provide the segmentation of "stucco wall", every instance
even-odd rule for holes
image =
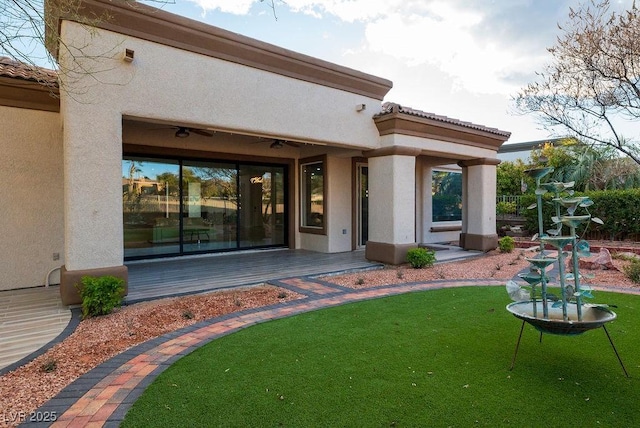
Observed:
[[[99,59],[85,59],[84,69],[92,70],[89,74],[63,77],[71,94],[62,96],[61,111],[65,119],[65,172],[68,176],[65,196],[68,208],[66,216],[66,263],[69,270],[89,269],[121,265],[123,258],[121,182],[122,116],[260,135],[273,135],[298,141],[374,149],[378,139],[377,129],[370,117],[380,109],[379,101],[364,96],[333,89],[185,51],[101,30],[89,35],[79,24],[63,21],[62,36],[68,46],[88,46],[83,53]],[[323,242],[318,236],[301,238],[301,247],[323,251],[334,251],[343,247],[342,234],[335,243]],[[135,59],[131,64],[121,60],[124,48],[135,50]],[[63,54],[60,59],[65,67],[74,68],[74,64]],[[362,112],[355,111],[358,104],[367,104],[367,109]]]
[[[379,137],[382,147],[389,146],[397,146],[417,148],[421,149],[422,155],[443,159],[439,164],[447,164],[454,160],[463,160],[481,158],[496,158],[496,151],[490,149],[468,145],[462,145],[451,142],[400,134],[394,134]]]
[[[64,264],[63,191],[63,169],[62,140],[59,113],[46,112],[0,106],[0,144],[3,153],[0,159],[0,234],[2,238],[0,248],[0,290],[30,287],[43,285],[50,270]],[[51,283],[59,282],[59,275],[56,271],[51,277]],[[53,260],[53,253],[60,253],[60,260]]]
[[[411,156],[384,156],[369,158],[369,241],[392,244],[407,244],[416,242],[415,229],[415,205],[416,158]]]
[[[330,238],[329,247],[329,252],[343,252],[351,250],[352,240],[352,216],[353,212],[352,207],[352,166],[350,158],[344,158],[328,157],[329,179],[329,208],[330,215],[328,225],[328,233]]]

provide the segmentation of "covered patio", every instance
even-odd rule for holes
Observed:
[[[364,250],[339,253],[322,253],[305,250],[278,249],[257,251],[214,254],[193,257],[127,262],[129,291],[125,303],[132,303],[144,300],[210,291],[241,286],[261,284],[273,280],[297,276],[328,274],[356,270],[379,268],[383,264],[371,262],[365,259]]]

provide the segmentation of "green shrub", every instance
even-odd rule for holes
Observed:
[[[45,373],[49,373],[54,372],[57,368],[57,364],[56,360],[52,359],[49,359],[40,365],[40,370]]]
[[[515,214],[517,210],[517,206],[516,202],[511,202],[501,201],[496,204],[496,210],[497,214],[503,215],[506,214]]]
[[[507,236],[500,238],[498,242],[499,246],[499,249],[501,253],[509,253],[513,251],[515,247],[515,241],[512,237],[508,236]]]
[[[408,251],[407,256],[407,260],[413,268],[431,267],[435,263],[436,259],[434,251],[423,248],[413,248]]]
[[[640,224],[637,207],[640,206],[640,189],[628,189],[626,190],[617,190],[577,192],[573,196],[587,196],[595,203],[588,208],[592,216],[600,218],[604,224],[598,224],[591,222],[580,227],[577,231],[579,237],[587,226],[592,236],[601,236],[597,239],[623,240],[640,235]],[[544,231],[554,228],[550,218],[556,215],[551,201],[554,196],[550,191],[543,196],[543,211]],[[527,220],[525,228],[533,234],[538,232],[537,209],[523,210],[523,215]],[[527,194],[522,196],[520,203],[524,208],[536,203],[536,196],[532,194]],[[580,214],[585,213],[580,210]]]
[[[82,286],[78,287],[82,301],[82,308],[83,318],[105,315],[111,313],[113,309],[121,304],[124,291],[124,280],[113,276],[104,276],[98,277],[84,276],[81,281]]]
[[[632,259],[630,263],[623,268],[625,274],[629,279],[635,283],[640,283],[640,260],[636,259]]]

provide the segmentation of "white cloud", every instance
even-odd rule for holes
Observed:
[[[454,2],[447,0],[289,0],[283,1],[275,0],[276,10],[286,8],[295,13],[303,13],[320,19],[332,16],[348,23],[359,22],[365,25],[365,43],[361,50],[388,55],[410,67],[422,64],[432,65],[451,77],[454,89],[464,89],[474,93],[489,93],[512,94],[522,85],[514,80],[514,76],[521,76],[541,68],[545,52],[537,52],[537,56],[522,50],[518,51],[517,44],[510,40],[504,40],[504,35],[490,35],[492,28],[500,27],[500,22],[490,22],[488,7],[475,9],[467,2]],[[201,6],[204,12],[215,10],[237,14],[248,14],[252,5],[261,0],[189,0]]]
[[[453,79],[454,88],[465,89],[475,93],[490,93],[511,94],[521,86],[511,76],[521,76],[541,67],[545,52],[539,52],[537,56],[517,50],[510,41],[493,37],[481,28],[490,28],[501,23],[490,22],[482,9],[474,10],[469,3],[436,0],[287,0],[285,4],[280,3],[279,7],[289,7],[292,11],[304,13],[319,17],[331,14],[346,22],[361,22],[365,24],[365,50],[389,55],[410,67],[425,63],[435,66]]]
[[[531,58],[525,58],[519,53],[510,50],[508,43],[483,37],[482,41],[473,34],[479,25],[484,24],[484,17],[480,12],[468,10],[456,10],[444,3],[432,3],[428,13],[408,15],[400,12],[379,19],[367,25],[366,34],[368,48],[376,52],[385,53],[405,62],[410,66],[426,63],[434,65],[454,79],[454,87],[463,88],[476,93],[512,93],[516,88],[502,79],[526,66],[528,71],[532,65]]]

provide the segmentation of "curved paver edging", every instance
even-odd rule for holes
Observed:
[[[0,376],[1,376],[26,364],[45,353],[55,345],[61,342],[73,333],[81,321],[81,308],[70,308],[71,317],[66,327],[54,338],[38,349],[19,360],[1,369],[0,370]]]
[[[78,378],[35,412],[40,415],[55,414],[57,421],[51,426],[84,425],[92,422],[109,426],[118,426],[136,400],[158,375],[180,358],[216,339],[256,324],[316,310],[361,301],[419,291],[468,286],[503,286],[507,280],[493,279],[439,280],[387,285],[358,289],[353,289],[310,277],[295,277],[271,281],[268,283],[308,296],[303,299],[240,311],[214,318],[168,333],[135,346],[115,356]],[[604,291],[623,292],[640,294],[638,290],[597,287]],[[21,426],[50,426],[50,422],[37,423],[32,421]]]
[[[83,426],[89,423],[103,424],[107,426],[118,426],[135,401],[155,378],[178,359],[211,341],[256,324],[316,310],[365,300],[433,289],[473,286],[504,286],[504,280],[486,279],[449,281],[445,280],[388,285],[363,289],[349,289],[307,277],[298,277],[274,281],[274,285],[296,291],[303,290],[308,297],[294,301],[232,313],[204,321],[164,335],[135,346],[103,363],[77,379],[36,411],[38,415],[56,415],[57,422],[29,422],[22,425],[30,427],[45,426]]]

